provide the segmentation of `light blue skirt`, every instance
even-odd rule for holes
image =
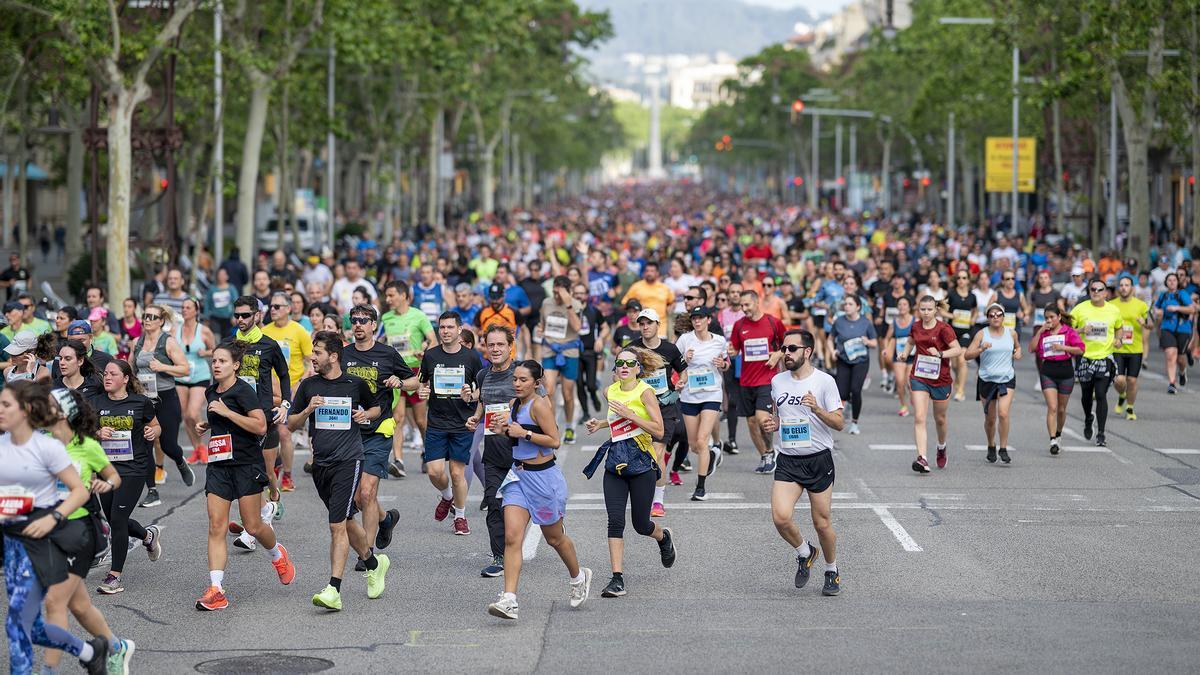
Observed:
[[[504,507],[515,506],[525,509],[530,515],[533,523],[540,526],[554,525],[565,515],[568,494],[566,481],[557,462],[554,466],[540,471],[530,471],[514,464],[498,490]]]

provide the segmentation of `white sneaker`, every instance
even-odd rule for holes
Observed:
[[[580,606],[587,600],[593,575],[592,570],[588,568],[582,568],[583,580],[579,582],[570,581],[570,607],[575,608]]]
[[[851,435],[858,435],[861,433],[858,424],[854,422],[851,422],[847,429],[847,433]]]
[[[518,618],[518,604],[515,597],[509,598],[505,593],[501,593],[499,599],[495,602],[490,604],[487,609],[489,614],[501,618],[515,620]]]
[[[272,523],[275,517],[277,509],[277,505],[275,502],[268,500],[263,505],[260,510],[261,519],[269,526],[273,527]]]
[[[249,551],[253,551],[257,549],[257,539],[244,530],[234,541],[233,545],[238,548]]]

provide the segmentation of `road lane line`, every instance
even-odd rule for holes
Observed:
[[[1107,453],[1111,454],[1111,450],[1103,446],[1062,446],[1062,450],[1066,452],[1095,453]]]
[[[1200,455],[1200,449],[1188,448],[1163,448],[1158,451],[1169,455]]]
[[[937,505],[939,511],[1077,512],[1114,513],[1200,513],[1200,506],[1182,506],[1156,505],[1132,507],[1084,506],[1074,508],[1062,506],[1040,505],[1027,503],[1013,504],[974,504],[969,502],[955,503],[951,502]],[[674,510],[770,510],[771,503],[731,502],[720,503],[700,502],[684,502],[670,505]],[[912,510],[922,510],[928,506],[913,502],[895,502],[877,503],[849,502],[837,504],[837,509],[858,510],[873,510],[877,508]],[[580,503],[571,505],[571,511],[606,511],[606,505],[599,503]],[[796,509],[807,510],[811,507],[807,502],[802,501],[796,504]]]
[[[869,444],[869,449],[874,450],[912,451],[916,451],[916,446],[912,444]]]
[[[741,500],[745,499],[744,493],[730,493],[716,492],[707,494],[708,499],[721,500]],[[601,493],[577,493],[569,497],[570,501],[581,500],[602,500],[605,496]],[[851,493],[850,499],[857,497]]]
[[[905,551],[912,552],[921,552],[922,548],[915,542],[905,529],[886,507],[880,506],[874,506],[872,509],[901,545]]]

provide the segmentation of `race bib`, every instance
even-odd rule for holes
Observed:
[[[764,361],[768,361],[770,352],[768,338],[753,338],[745,341],[743,345],[743,352],[745,361],[749,362]]]
[[[351,426],[351,397],[326,397],[323,404],[315,410],[315,428],[323,430],[349,430]]]
[[[208,462],[214,462],[225,461],[231,459],[233,455],[233,448],[232,439],[230,434],[223,434],[225,435],[212,436],[208,443]]]
[[[867,348],[862,338],[853,338],[842,343],[847,361],[856,361],[867,356]]]
[[[154,399],[158,399],[157,380],[157,375],[152,372],[147,373],[139,373],[137,377],[145,395],[149,398]]]
[[[952,311],[952,327],[959,329],[969,329],[971,325],[971,310],[957,309]]]
[[[661,395],[667,392],[669,387],[669,383],[665,368],[661,368],[652,372],[642,380],[653,389],[656,395]]]
[[[420,303],[419,308],[432,322],[436,322],[441,313],[441,306],[435,302],[428,301]]]
[[[283,356],[285,363],[290,363],[290,343],[286,341],[281,341],[278,343]]]
[[[15,485],[9,486],[0,486],[0,519],[7,519],[27,515],[32,512],[34,505],[34,493],[23,486]]]
[[[781,446],[786,449],[812,448],[810,421],[808,417],[802,415],[794,418],[782,419],[780,428]]]
[[[1034,325],[1037,326],[1043,325],[1045,322],[1045,308],[1035,308],[1034,313]]]
[[[110,462],[129,461],[133,459],[132,432],[128,430],[113,430],[111,434],[110,440],[101,441],[101,445],[105,452]]]
[[[490,404],[485,406],[483,422],[485,431],[484,435],[496,435],[490,430],[494,420],[498,419],[502,421],[506,420],[510,411],[509,405],[504,403]]]
[[[711,367],[701,366],[695,366],[688,369],[688,375],[687,386],[690,392],[709,392],[718,390],[718,382],[714,371]]]
[[[935,356],[923,354],[917,354],[913,372],[915,377],[928,380],[936,380],[940,378],[941,359]]]
[[[56,478],[56,490],[59,500],[64,500],[69,496],[70,490],[62,480]],[[72,464],[80,475],[82,481],[82,466],[80,462],[72,460]],[[88,487],[86,483],[84,487]]]
[[[1062,348],[1065,344],[1066,335],[1061,334],[1057,334],[1043,337],[1042,348],[1043,356],[1054,356],[1063,353]]]
[[[549,315],[545,317],[545,324],[544,337],[551,340],[562,340],[566,338],[568,327],[568,318],[561,316],[551,316]]]
[[[895,346],[895,358],[899,359],[903,353],[907,346],[909,339],[906,335],[905,337],[899,337],[895,338],[896,345]]]
[[[1117,331],[1117,340],[1120,345],[1129,345],[1133,343],[1133,326],[1129,325],[1121,325]]]
[[[257,378],[250,376],[239,376],[239,379],[246,383],[257,393]]]
[[[626,418],[610,414],[608,420],[610,428],[611,440],[614,442],[627,439],[632,438],[642,433],[642,429],[634,422]]]
[[[223,309],[229,306],[232,300],[232,292],[229,290],[219,290],[213,292],[212,299],[214,309]]]
[[[410,337],[408,333],[404,333],[387,336],[387,343],[402,354],[408,354],[412,352],[410,341]]]
[[[580,327],[579,331],[581,335],[586,335],[591,332],[590,325],[586,314],[580,314]]]
[[[884,314],[885,321],[890,322],[894,320],[898,316],[899,312],[898,307],[886,307]]]
[[[1084,340],[1095,342],[1098,341],[1102,342],[1108,340],[1108,331],[1109,325],[1104,322],[1087,322],[1085,325]]]
[[[1017,318],[1015,313],[1005,312],[1003,322],[1003,326],[1010,329],[1015,328],[1016,324]]]
[[[465,366],[452,367],[436,366],[434,370],[433,385],[433,390],[435,394],[443,396],[461,396],[461,391],[465,381]]]

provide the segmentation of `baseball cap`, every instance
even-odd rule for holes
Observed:
[[[94,321],[107,319],[108,315],[108,310],[103,307],[95,307],[90,310],[87,319],[89,321]]]
[[[487,295],[489,300],[502,299],[505,294],[505,289],[500,283],[494,283],[489,286]]]
[[[637,322],[644,318],[656,323],[660,321],[659,315],[655,309],[651,308],[648,308],[641,311],[636,318]]]
[[[24,306],[22,303],[15,301],[10,301],[4,304],[3,311],[6,314],[12,311],[24,311]]]
[[[14,356],[23,354],[35,348],[37,344],[37,335],[31,331],[19,331],[10,344],[5,347],[4,351],[9,354]]]
[[[67,336],[86,334],[91,334],[92,332],[91,326],[89,322],[84,320],[75,320],[70,323],[67,330]]]
[[[625,311],[641,311],[642,307],[640,301],[634,299],[627,302],[625,306]]]
[[[691,318],[702,317],[707,317],[711,315],[708,309],[702,306],[699,306],[692,309],[689,313]]]
[[[998,309],[1004,312],[1004,308],[1001,304],[994,302],[987,306],[985,310],[985,317],[989,313],[994,309]]]
[[[1071,268],[1071,276],[1080,276],[1084,275],[1084,270],[1082,266],[1078,265]]]
[[[307,257],[307,262],[311,264],[316,264],[320,262],[320,257],[314,254]]]

